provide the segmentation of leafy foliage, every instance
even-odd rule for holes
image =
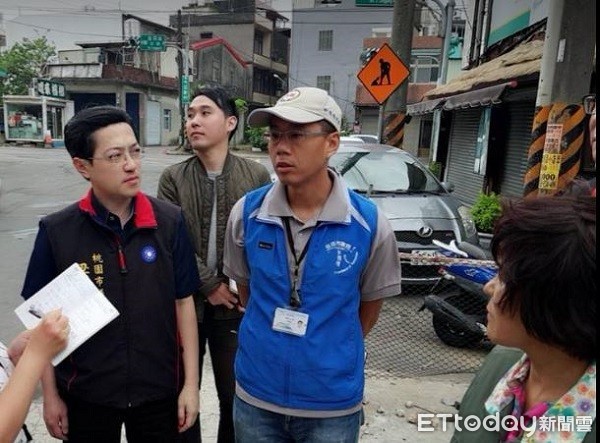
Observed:
[[[0,69],[6,71],[6,77],[0,79],[0,100],[3,94],[10,95],[24,95],[28,93],[28,88],[32,83],[32,79],[40,76],[42,69],[47,61],[50,57],[56,55],[56,51],[54,46],[48,43],[45,37],[40,37],[32,40],[24,38],[21,42],[17,42],[8,50],[0,53]]]
[[[471,213],[477,229],[480,232],[492,233],[494,224],[501,214],[500,196],[493,193],[487,194],[480,193],[471,209]]]
[[[239,114],[245,113],[248,109],[248,106],[246,101],[244,99],[240,98],[236,98],[234,101]]]
[[[428,168],[440,181],[441,179],[441,173],[442,165],[440,162],[432,161],[428,164]]]
[[[254,147],[261,149],[261,151],[265,151],[267,148],[267,141],[264,135],[265,128],[255,127],[247,127],[245,131],[245,137],[248,143],[249,143]]]

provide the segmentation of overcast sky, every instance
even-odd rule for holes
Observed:
[[[166,24],[168,15],[176,13],[177,9],[190,3],[190,0],[74,0],[0,0],[0,13],[4,14],[5,20],[20,15],[44,13],[65,13],[69,14],[82,13],[85,9],[94,10],[122,11],[138,15],[146,16],[150,15],[155,17],[164,24]],[[291,0],[271,0],[272,7],[286,15],[291,15]],[[264,0],[267,4],[270,0]]]
[[[20,0],[0,0],[0,11],[3,15],[2,27],[6,33],[8,47],[25,37],[32,38],[44,36],[59,49],[76,48],[75,42],[108,41],[119,40],[121,36],[120,13],[129,13],[168,26],[169,15],[174,15],[180,7],[189,4],[189,0]],[[284,15],[291,16],[291,0],[272,0],[272,6]]]

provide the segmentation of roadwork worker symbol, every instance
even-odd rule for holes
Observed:
[[[379,61],[380,68],[380,72],[379,76],[375,78],[371,84],[373,86],[379,86],[383,85],[384,78],[388,83],[386,84],[391,85],[390,73],[391,68],[391,64],[387,61],[382,58]]]

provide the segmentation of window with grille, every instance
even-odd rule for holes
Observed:
[[[167,131],[171,131],[172,127],[172,111],[169,109],[164,109],[163,112],[163,129]]]
[[[260,31],[256,30],[254,36],[254,53],[259,55],[263,55],[263,46],[264,34]]]
[[[411,71],[409,81],[412,83],[434,83],[437,81],[439,74],[439,63],[436,57],[429,56],[413,56],[411,59]]]
[[[331,80],[331,76],[317,76],[316,87],[325,90],[329,93],[330,91]]]
[[[319,31],[319,35],[318,48],[319,51],[332,51],[333,43],[333,30],[322,30],[324,31]]]

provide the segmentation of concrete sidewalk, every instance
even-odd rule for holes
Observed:
[[[392,379],[367,378],[364,404],[365,408],[365,424],[361,429],[361,442],[370,443],[422,442],[433,443],[444,443],[449,441],[452,434],[452,429],[443,432],[439,423],[435,430],[430,432],[418,432],[417,427],[417,413],[453,413],[457,411],[450,405],[460,400],[473,374],[454,374],[446,376]],[[203,385],[200,396],[202,437],[204,443],[212,443],[216,442],[219,413],[218,403],[210,359],[204,367]],[[34,401],[26,422],[35,442],[46,443],[58,441],[48,436],[43,419],[41,397]],[[126,442],[124,435],[121,441]]]

